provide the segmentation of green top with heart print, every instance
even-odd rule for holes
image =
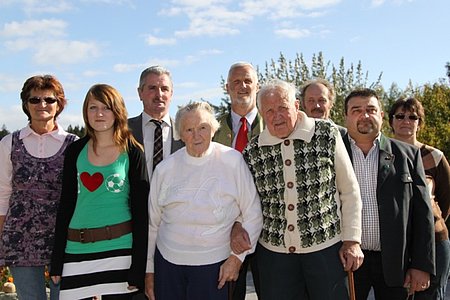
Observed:
[[[94,228],[117,224],[131,219],[131,214],[129,204],[129,182],[128,178],[129,162],[128,154],[125,152],[120,154],[116,161],[106,166],[96,166],[91,164],[88,159],[87,143],[78,156],[76,165],[78,172],[78,195],[75,210],[70,222],[69,227],[73,229]],[[131,248],[132,244],[132,234],[130,233],[116,239],[86,243],[67,241],[66,253],[91,253],[118,249]]]

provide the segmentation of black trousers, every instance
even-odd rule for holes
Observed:
[[[259,299],[259,274],[256,256],[256,254],[254,253],[247,256],[246,257],[241,267],[237,281],[233,285],[233,295],[232,300],[245,300],[246,294],[246,281],[247,273],[250,267],[252,273],[255,290]]]
[[[407,289],[403,287],[391,287],[386,285],[384,278],[381,256],[381,252],[363,250],[364,256],[364,262],[358,270],[354,272],[354,276],[356,300],[363,300],[367,299],[369,292],[373,286],[375,299],[380,300],[388,299],[391,300],[404,300],[408,299]]]

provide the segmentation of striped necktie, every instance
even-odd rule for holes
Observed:
[[[154,170],[156,166],[163,158],[163,150],[162,129],[162,122],[154,119],[150,121],[155,124],[154,138],[153,159],[153,170]]]

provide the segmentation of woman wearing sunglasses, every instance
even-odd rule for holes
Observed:
[[[435,299],[444,300],[450,265],[450,245],[448,231],[445,222],[450,213],[450,167],[448,162],[442,151],[428,145],[422,143],[417,140],[417,133],[424,125],[424,110],[422,105],[416,98],[409,98],[407,99],[399,99],[394,103],[389,112],[389,122],[394,134],[394,138],[419,147],[421,154],[426,175],[430,194],[435,222],[436,262],[436,276],[432,277],[430,287],[423,292],[415,293],[414,299]]]
[[[50,257],[53,244],[56,213],[60,197],[63,163],[66,147],[76,139],[75,135],[67,133],[55,120],[63,110],[67,102],[62,85],[56,78],[50,75],[40,75],[31,77],[25,82],[20,95],[22,102],[22,109],[27,116],[29,122],[27,126],[4,137],[0,142],[0,160],[2,164],[0,171],[0,264],[9,266],[16,286],[18,297],[22,299],[47,299],[44,274],[45,268],[50,262]],[[50,283],[50,299],[58,299],[58,287]]]

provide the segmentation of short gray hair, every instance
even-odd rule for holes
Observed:
[[[173,83],[170,71],[163,67],[158,65],[154,65],[156,66],[151,66],[142,71],[139,81],[139,89],[141,90],[143,87],[144,86],[146,77],[150,74],[163,75],[167,75],[170,81],[172,89],[173,89]]]
[[[294,85],[288,82],[278,79],[271,79],[262,85],[258,93],[257,98],[257,105],[260,110],[261,108],[261,98],[265,96],[270,92],[275,90],[280,91],[281,95],[285,97],[289,100],[290,103],[295,104],[296,98],[296,89]]]
[[[220,125],[215,117],[214,110],[208,102],[202,101],[190,101],[189,103],[183,106],[179,107],[179,108],[176,114],[175,121],[175,129],[178,136],[181,136],[181,121],[184,116],[187,112],[196,111],[201,111],[206,112],[209,120],[208,121],[213,131],[213,134],[219,129]]]
[[[233,72],[234,69],[242,67],[249,67],[253,72],[253,76],[255,80],[256,83],[258,83],[258,75],[256,70],[252,64],[244,61],[240,61],[231,65],[229,69],[227,79],[227,83],[228,83],[232,72]]]

